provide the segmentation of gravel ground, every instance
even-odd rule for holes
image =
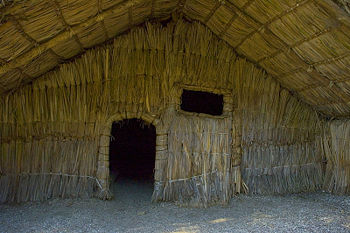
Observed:
[[[150,198],[152,191],[152,184],[124,180],[118,182],[113,188],[116,199],[111,201],[103,201],[96,199],[52,200],[41,203],[28,203],[17,205],[12,204],[0,205],[0,232],[121,232],[318,232],[350,232],[350,197],[329,195],[325,193],[299,194],[280,196],[250,196],[242,195],[232,199],[229,206],[225,207],[215,206],[207,209],[187,208],[181,208],[172,203],[150,204]]]

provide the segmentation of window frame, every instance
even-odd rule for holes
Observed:
[[[216,88],[197,86],[182,84],[177,84],[175,85],[176,93],[176,105],[175,107],[177,112],[185,115],[202,117],[219,119],[226,118],[232,116],[233,108],[234,110],[233,97],[233,90],[231,89]],[[224,96],[223,97],[223,107],[222,114],[220,115],[214,115],[203,113],[189,112],[181,109],[181,107],[182,95],[184,90],[193,91],[198,91],[211,93]]]

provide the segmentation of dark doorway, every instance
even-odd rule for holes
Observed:
[[[140,181],[153,181],[153,177],[155,162],[156,132],[156,130],[154,126],[139,119],[128,119],[113,123],[111,133],[112,136],[110,144],[109,156],[109,160],[111,179],[112,183],[121,180],[129,179]]]

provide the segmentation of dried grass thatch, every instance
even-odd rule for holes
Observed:
[[[350,126],[350,120],[336,120],[330,122],[326,125],[323,140],[323,146],[326,162],[327,160],[325,177],[324,184],[323,188],[327,191],[338,194],[350,194],[350,170],[349,166],[350,160],[350,150],[349,146]]]
[[[144,27],[135,28],[127,34],[118,37],[112,43],[86,52],[83,56],[36,80],[30,85],[23,86],[13,93],[9,93],[0,100],[0,138],[0,201],[13,201],[41,200],[53,197],[91,195],[108,191],[108,140],[111,120],[138,117],[154,123],[157,129],[157,149],[154,200],[174,200],[184,204],[206,206],[212,203],[226,203],[233,194],[245,191],[256,193],[270,192],[278,193],[313,190],[318,188],[322,182],[320,162],[322,157],[317,148],[316,135],[320,134],[317,114],[307,106],[292,96],[263,71],[244,59],[237,57],[233,49],[204,26],[198,23],[190,23],[180,20],[163,27],[158,24],[148,24]],[[225,97],[224,115],[218,118],[201,115],[187,115],[177,110],[182,86],[198,89],[229,93]],[[107,192],[101,195],[107,197]]]
[[[206,205],[209,203],[227,203],[232,195],[230,173],[232,137],[230,131],[232,122],[232,118],[220,119],[205,119],[195,116],[180,115],[175,117],[169,130],[168,141],[168,153],[165,185],[158,184],[163,195],[155,198],[161,198],[161,200],[175,200],[181,203],[199,205]]]
[[[240,95],[238,112],[239,110],[242,121],[242,138],[241,142],[243,151],[241,168],[243,180],[247,185],[251,193],[287,193],[305,191],[312,191],[320,189],[323,180],[322,167],[322,157],[320,152],[319,139],[322,127],[316,113],[307,108],[305,108],[285,90],[268,77],[264,77],[262,71],[251,68],[248,73],[246,67],[240,66],[241,67],[236,71],[240,73],[239,77],[245,77],[242,85],[237,86]]]
[[[316,1],[300,0],[255,0],[251,1],[217,0],[100,0],[93,1],[81,0],[20,0],[18,1],[0,1],[0,17],[0,78],[0,93],[7,92],[27,83],[68,59],[83,53],[86,49],[106,41],[141,23],[151,20],[168,19],[175,11],[191,20],[198,20],[231,46],[242,56],[263,68],[283,86],[293,92],[296,97],[310,105],[319,112],[328,116],[345,117],[350,115],[349,79],[350,29],[350,16],[343,11],[349,11],[349,0],[320,0]],[[50,60],[47,64],[41,61]],[[14,71],[21,75],[13,75]]]
[[[350,14],[350,1],[348,0],[332,0],[336,3],[348,13]]]

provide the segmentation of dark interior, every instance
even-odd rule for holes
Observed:
[[[155,163],[156,130],[154,126],[150,125],[139,119],[129,119],[116,122],[114,122],[112,126],[111,138],[109,155],[110,155],[109,161],[110,169],[111,178],[113,183],[122,178],[147,181],[145,180],[153,180],[153,174]]]
[[[202,113],[213,115],[222,115],[223,111],[223,95],[220,95],[212,93],[199,91],[183,90],[182,96],[181,99],[181,109],[185,111],[191,112]]]

